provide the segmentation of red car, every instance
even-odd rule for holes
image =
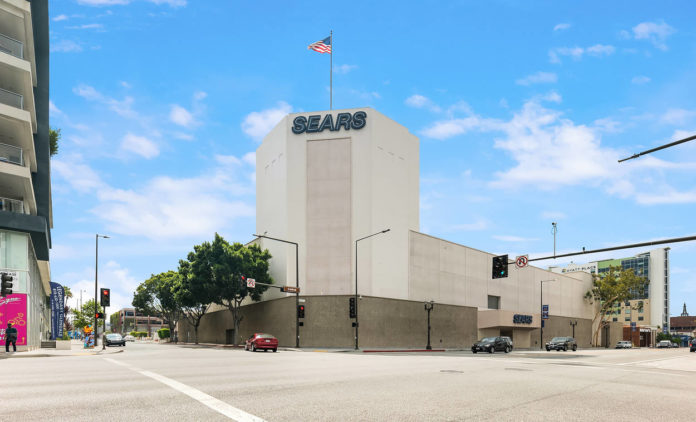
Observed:
[[[250,350],[254,352],[262,348],[264,351],[271,350],[276,353],[278,346],[278,340],[273,336],[269,334],[263,333],[256,333],[249,337],[246,341],[245,350]]]

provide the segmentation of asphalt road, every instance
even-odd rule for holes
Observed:
[[[86,355],[46,357],[0,359],[0,421],[94,421],[180,421],[252,420],[256,417],[269,421],[453,421],[476,420],[607,420],[619,421],[694,420],[696,413],[696,355],[685,349],[582,350],[577,352],[522,352],[487,354],[456,353],[376,354],[297,351],[259,352],[166,345],[129,343],[122,353],[96,356]]]

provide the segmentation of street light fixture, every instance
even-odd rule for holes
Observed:
[[[107,239],[110,236],[97,234],[95,236],[95,291],[94,300],[95,304],[94,321],[94,347],[96,348],[98,344],[98,321],[97,316],[99,303],[98,298],[98,241],[99,237]]]
[[[540,314],[541,318],[540,325],[540,349],[544,349],[543,336],[543,327],[544,323],[543,314],[544,310],[543,309],[543,283],[546,282],[556,281],[555,279],[552,279],[548,280],[540,280],[540,284],[541,288],[540,293]]]
[[[358,325],[358,312],[359,308],[358,303],[358,242],[365,239],[381,234],[386,233],[390,231],[390,229],[386,229],[379,232],[374,233],[356,240],[355,241],[355,296],[354,294],[355,300],[355,350],[358,350],[359,346]]]
[[[430,313],[434,306],[434,301],[432,300],[424,303],[424,307],[427,312],[427,326],[428,330],[427,343],[426,350],[432,350],[431,343],[430,338],[431,340],[430,334],[431,330],[430,319]]]
[[[257,238],[263,238],[280,242],[294,245],[296,250],[296,293],[295,291],[296,301],[295,311],[296,319],[296,348],[300,348],[299,337],[300,339],[299,330],[299,316],[297,313],[297,309],[299,305],[299,260],[298,243],[276,238],[270,237],[265,235],[265,232],[263,235],[253,234]]]

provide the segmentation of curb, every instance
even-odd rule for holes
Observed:
[[[106,352],[101,350],[93,353],[92,351],[66,354],[37,353],[18,354],[4,355],[0,355],[0,360],[5,359],[23,359],[30,358],[53,357],[64,357],[87,356],[92,356],[107,355],[119,353],[123,353],[125,350],[119,350]]]
[[[363,353],[399,353],[420,352],[446,352],[446,349],[433,349],[427,350],[429,349],[390,349],[386,350],[362,350]]]

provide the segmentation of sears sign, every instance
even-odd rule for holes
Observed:
[[[342,128],[345,130],[355,129],[353,130],[362,129],[366,124],[366,112],[362,111],[358,111],[352,114],[350,113],[338,113],[334,121],[333,115],[329,113],[325,115],[323,120],[321,115],[297,116],[293,121],[292,132],[296,134],[309,133],[316,133],[321,132],[327,129],[331,131],[338,131]]]

